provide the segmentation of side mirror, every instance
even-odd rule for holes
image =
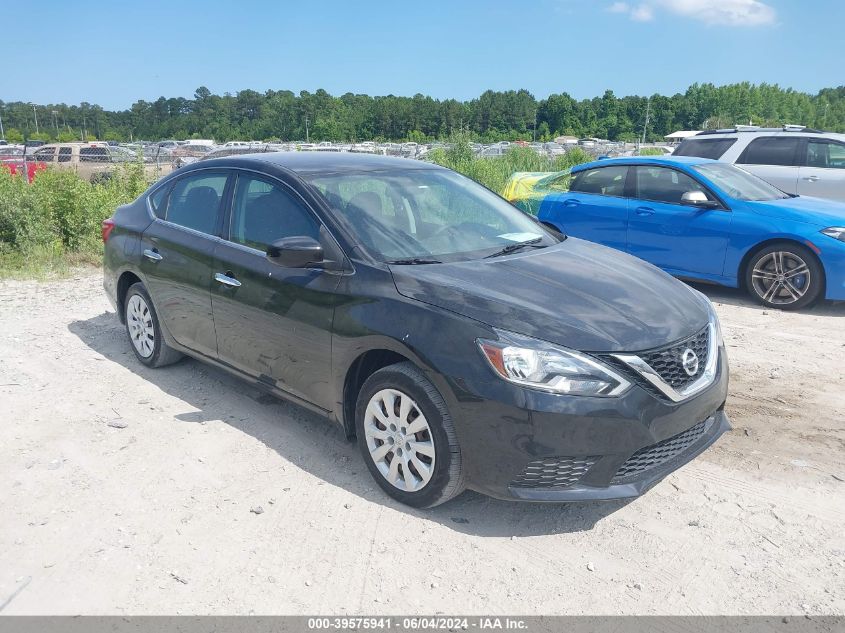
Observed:
[[[323,248],[317,240],[306,236],[295,236],[278,239],[267,248],[267,259],[284,267],[293,268],[303,268],[310,265],[321,264],[324,260],[324,253]]]
[[[705,193],[699,190],[685,192],[681,198],[681,204],[706,209],[714,209],[721,206],[717,201],[711,200],[707,197]]]

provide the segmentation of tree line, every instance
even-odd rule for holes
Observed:
[[[742,124],[777,126],[789,123],[840,132],[845,131],[845,86],[824,89],[813,95],[770,84],[743,83],[727,85],[693,84],[683,94],[617,97],[610,89],[600,97],[578,101],[565,92],[537,100],[528,90],[487,91],[473,100],[437,99],[417,93],[414,97],[376,96],[349,93],[336,97],[321,89],[313,93],[269,90],[263,93],[249,89],[217,96],[205,87],[197,88],[192,99],[161,97],[154,101],[137,100],[128,110],[111,111],[87,102],[76,105],[0,101],[0,116],[8,142],[27,140],[144,140],[208,138],[221,142],[231,140],[334,141],[387,140],[420,142],[447,138],[458,131],[482,141],[527,139],[548,140],[560,135],[630,141],[640,138],[645,127],[646,140],[654,140],[679,129],[711,129]]]

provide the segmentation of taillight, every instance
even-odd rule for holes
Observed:
[[[114,221],[110,218],[103,220],[101,229],[102,233],[102,239],[104,243],[107,241],[115,226]]]

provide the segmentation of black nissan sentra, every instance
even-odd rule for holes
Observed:
[[[655,267],[621,252],[552,232],[487,189],[450,170],[417,161],[351,154],[266,153],[204,161],[176,171],[104,222],[105,286],[139,362],[151,367],[169,365],[186,354],[230,371],[264,390],[327,416],[357,441],[372,476],[391,497],[416,507],[440,504],[470,488],[498,498],[543,501],[601,500],[636,496],[704,450],[730,427],[724,408],[728,385],[728,365],[718,319],[708,299]]]

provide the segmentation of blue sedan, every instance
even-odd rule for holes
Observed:
[[[656,265],[676,277],[746,288],[755,299],[768,306],[784,309],[800,309],[821,298],[845,301],[845,204],[820,199],[788,195],[759,178],[735,166],[706,159],[680,157],[603,159],[573,168],[568,191],[552,192],[542,198],[537,219],[561,232],[626,251]]]

